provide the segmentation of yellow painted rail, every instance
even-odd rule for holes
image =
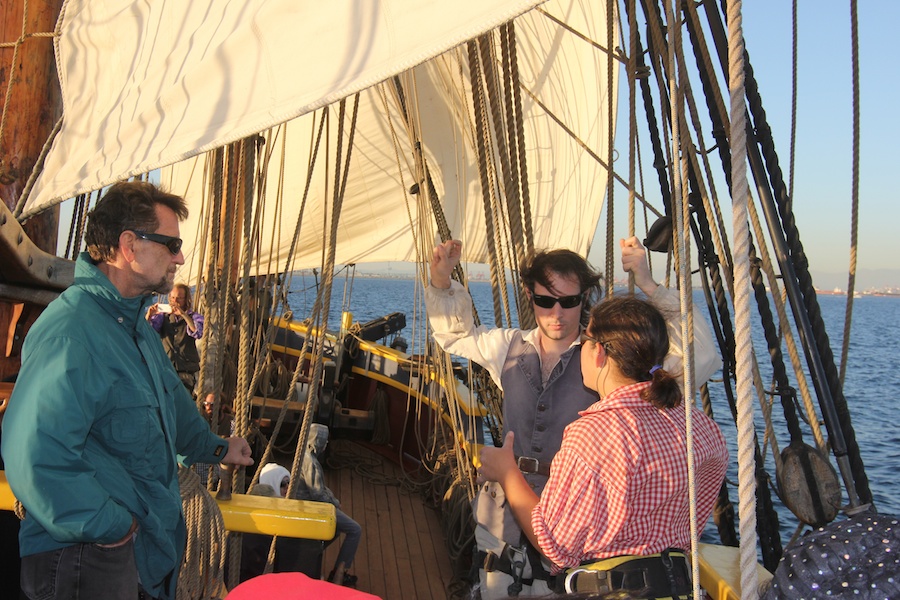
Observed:
[[[699,547],[700,573],[700,582],[701,586],[712,600],[742,600],[741,589],[740,548],[701,543]],[[758,583],[760,587],[774,576],[761,565],[757,564]],[[756,597],[755,593],[745,597]]]
[[[358,339],[360,352],[368,352],[382,360],[396,364],[398,368],[423,369],[429,380],[437,380],[436,371],[427,365],[422,365],[403,352],[374,342]],[[450,392],[452,384],[458,393],[449,395],[456,400],[461,411],[467,415],[484,417],[487,412],[486,408],[476,401],[474,394],[463,383],[456,381],[451,382],[437,381]],[[439,403],[407,385],[374,370],[353,366],[352,372],[369,378],[408,393],[420,401],[440,410]],[[302,321],[291,321],[281,318],[273,319],[274,326],[292,331],[301,335],[318,335],[322,329],[310,326]],[[300,351],[289,347],[272,343],[269,349],[299,358]],[[337,343],[337,337],[332,333],[326,333],[325,338]],[[307,352],[306,358],[311,359],[313,354]],[[289,408],[293,407],[294,402],[290,402]],[[449,421],[445,414],[445,420]]]
[[[14,511],[15,497],[9,485],[4,471],[0,471],[0,510]]]
[[[230,531],[284,536],[288,537],[321,540],[330,540],[335,536],[336,519],[334,506],[328,503],[284,499],[252,495],[233,494],[231,500],[223,501],[217,500],[223,516],[225,528]],[[14,510],[15,498],[10,488],[4,471],[0,471],[0,510]]]

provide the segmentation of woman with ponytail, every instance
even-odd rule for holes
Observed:
[[[512,450],[513,433],[507,435],[503,448],[482,448],[480,478],[501,483],[516,519],[532,543],[556,566],[556,573],[570,567],[571,588],[565,591],[576,591],[588,579],[606,581],[606,572],[638,571],[635,576],[612,577],[622,588],[643,593],[635,597],[650,598],[683,594],[690,590],[689,571],[684,556],[691,548],[686,412],[679,383],[662,366],[669,344],[665,320],[653,304],[633,297],[612,297],[594,307],[582,340],[581,362],[584,385],[598,393],[600,399],[581,413],[579,418],[566,428],[561,448],[552,461],[550,477],[540,497],[528,486],[517,466]],[[725,441],[717,425],[697,408],[691,407],[691,428],[698,525],[702,529],[711,513],[726,470],[728,457]]]

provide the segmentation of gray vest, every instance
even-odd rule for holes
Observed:
[[[511,343],[501,375],[501,381],[504,395],[503,412],[504,433],[511,430],[515,432],[514,451],[516,456],[528,456],[549,464],[559,449],[565,427],[579,417],[578,413],[599,400],[596,393],[584,387],[580,367],[580,344],[563,353],[548,380],[546,388],[542,384],[540,359],[537,349],[525,341],[521,332],[517,332]],[[500,541],[497,546],[479,544],[479,549],[498,552],[504,542],[514,546],[522,545],[522,533],[506,503],[502,488],[496,482],[488,482],[480,487],[473,502],[473,512],[478,525]],[[543,489],[548,477],[536,474],[525,474],[526,479],[539,495]]]
[[[501,381],[504,394],[503,415],[504,430],[515,432],[514,455],[532,457],[549,464],[559,449],[565,427],[579,417],[578,413],[597,401],[597,394],[583,385],[580,362],[581,345],[576,345],[565,351],[551,373],[545,388],[542,383],[540,357],[536,348],[524,340],[521,332],[517,332],[511,343],[501,375]],[[537,474],[525,474],[529,483],[539,495],[546,482],[547,477]]]

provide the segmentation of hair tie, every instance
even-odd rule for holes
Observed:
[[[650,368],[649,373],[651,377],[653,376],[656,371],[662,368],[662,365],[657,364]]]

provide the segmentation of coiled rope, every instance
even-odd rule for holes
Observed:
[[[224,598],[224,583],[225,546],[226,534],[223,517],[217,503],[195,473],[187,467],[179,466],[178,477],[187,530],[187,543],[177,586],[177,600],[203,600]]]

